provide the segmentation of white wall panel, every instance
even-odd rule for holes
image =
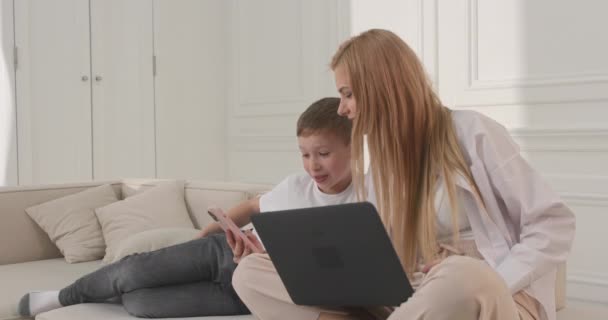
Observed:
[[[439,66],[441,82],[439,88],[444,101],[453,106],[464,107],[491,105],[532,104],[538,103],[595,101],[608,99],[608,84],[603,52],[607,50],[605,42],[592,40],[593,36],[587,39],[587,33],[593,35],[607,27],[607,23],[600,15],[590,12],[606,10],[606,4],[600,3],[590,6],[581,6],[563,1],[521,1],[503,2],[475,0],[439,1],[438,15],[440,39]],[[579,35],[577,41],[587,41],[588,45],[575,47],[585,50],[574,49],[570,43],[566,45],[564,41],[572,33]],[[576,16],[564,19],[571,12],[576,12]],[[563,48],[558,54],[559,42]],[[449,37],[442,36],[445,32],[450,33]],[[588,54],[588,50],[600,53]]]
[[[302,10],[303,1],[264,1],[260,2],[240,1],[237,10],[237,16],[235,20],[238,47],[235,51],[238,57],[238,71],[239,107],[245,108],[249,105],[269,103],[286,103],[303,100],[305,93],[303,80],[304,66],[309,58],[304,53]],[[296,81],[284,81],[289,78]],[[265,14],[270,12],[274,14]]]
[[[270,0],[250,2],[251,1],[232,1],[231,17],[232,53],[230,64],[232,81],[228,90],[230,110],[227,130],[229,150],[228,178],[234,180],[269,183],[277,183],[288,174],[302,171],[295,137],[296,121],[300,113],[313,102],[325,96],[337,96],[332,73],[328,66],[332,55],[339,43],[346,38],[349,10],[348,2],[338,0],[330,1]]]
[[[608,46],[602,41],[591,40],[605,37],[605,29],[608,25],[605,21],[605,5],[576,5],[569,1],[494,1],[470,0],[471,46],[478,52],[472,51],[472,68],[477,70],[476,81],[501,81],[522,86],[549,85],[559,83],[568,83],[572,84],[590,81],[606,82],[608,78],[608,66],[605,62],[605,58],[608,54]]]
[[[230,4],[222,0],[154,0],[155,38],[154,42],[157,59],[157,74],[155,79],[157,162],[157,177],[217,180],[225,180],[226,174],[225,113],[228,108],[226,98],[234,93],[227,91],[228,80],[230,73],[229,63],[230,37],[228,33],[230,18],[228,12]]]
[[[608,52],[608,43],[598,40],[608,25],[601,13],[608,9],[608,4],[601,2],[582,4],[565,1],[508,1],[460,0],[462,1],[438,1],[438,61],[440,94],[447,105],[480,111],[494,118],[509,128],[528,160],[562,196],[577,216],[577,234],[568,266],[569,291],[567,296],[572,299],[607,303],[608,289],[606,285],[608,259],[594,253],[605,233],[602,228],[608,195],[605,187],[608,180],[608,120],[608,65],[604,57]]]
[[[105,180],[128,177],[150,178],[155,176],[154,96],[153,69],[153,19],[152,2],[147,0],[128,1],[116,0],[91,0],[92,66],[93,100],[93,150],[94,180]]]
[[[436,85],[438,81],[437,72],[437,0],[381,0],[375,1],[351,0],[351,14],[350,23],[352,35],[356,35],[364,31],[375,28],[390,30],[402,38],[418,55],[425,65],[428,75]]]
[[[270,149],[256,148],[258,150],[246,150],[242,151],[238,149],[233,150],[230,165],[234,168],[231,174],[234,181],[256,181],[262,183],[276,184],[281,181],[289,174],[304,172],[300,163],[300,158],[297,150],[290,149],[286,151],[275,148]],[[246,159],[248,166],[243,166],[243,161],[238,159]],[[254,142],[254,146],[259,146]]]
[[[422,38],[420,34],[422,30],[420,21],[422,10],[422,1],[382,0],[375,1],[357,0],[351,0],[351,34],[356,35],[366,30],[375,28],[380,29],[389,29],[406,41],[413,48],[418,52],[422,47]]]
[[[18,179],[17,150],[15,97],[14,42],[13,9],[13,0],[0,0],[0,104],[0,186],[18,185]]]
[[[73,181],[84,181],[92,179],[91,134],[91,102],[89,24],[89,1],[73,0],[44,1],[40,0],[15,1],[15,39],[18,50],[19,67],[16,73],[19,150],[19,170],[20,184],[47,183]]]
[[[434,0],[430,1],[410,0],[399,3],[386,0],[376,7],[362,1],[354,0],[351,20],[354,33],[378,26],[395,31],[418,53],[446,105],[454,108],[477,110],[497,120],[508,128],[522,149],[523,154],[574,211],[577,217],[577,234],[568,267],[568,297],[576,301],[608,303],[608,259],[601,254],[605,235],[605,215],[608,202],[608,97],[608,42],[602,41],[608,22],[603,16],[608,10],[608,3],[597,1],[574,2],[561,0],[556,1]]]
[[[566,201],[577,215],[577,232],[568,264],[568,287],[567,296],[571,299],[608,304],[608,266],[608,261],[603,253],[605,249],[605,242],[606,232],[605,227],[608,223],[608,218],[605,213],[608,208],[608,196],[604,195],[592,197],[570,197],[563,195]]]

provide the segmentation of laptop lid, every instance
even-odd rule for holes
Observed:
[[[269,255],[293,302],[300,305],[329,306],[397,306],[404,302],[413,294],[413,290],[403,269],[386,231],[374,206],[369,201],[339,205],[269,212],[252,216],[252,221]]]

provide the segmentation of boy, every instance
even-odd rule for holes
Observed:
[[[238,226],[242,226],[248,223],[252,213],[321,206],[355,202],[356,196],[351,183],[350,158],[350,140],[351,122],[341,118],[336,114],[339,103],[339,98],[324,98],[312,104],[298,119],[296,132],[304,169],[307,173],[290,175],[270,191],[258,198],[251,199],[232,209],[228,214]],[[240,239],[227,232],[227,240],[233,251],[234,259],[237,263],[243,257],[251,253],[251,249],[247,248]],[[221,231],[220,227],[216,224],[212,224],[203,230],[202,236]],[[246,233],[250,240],[262,247],[257,238],[254,234]]]
[[[34,316],[40,313],[64,306],[88,302],[104,302],[119,296],[126,310],[134,316],[151,318],[246,314],[248,310],[235,293],[231,283],[232,275],[240,258],[250,252],[244,248],[242,242],[236,242],[232,233],[224,235],[218,223],[212,223],[202,230],[199,238],[189,242],[151,252],[132,255],[84,276],[60,291],[30,292],[22,298],[19,307],[20,314],[24,316]],[[351,182],[350,161],[350,144],[351,124],[349,120],[337,115],[340,98],[324,98],[312,104],[298,119],[297,128],[298,143],[306,173],[289,176],[269,192],[259,197],[244,202],[229,210],[226,214],[240,227],[250,222],[251,215],[260,212],[336,204],[357,201]],[[248,236],[258,243],[257,238],[250,234]]]

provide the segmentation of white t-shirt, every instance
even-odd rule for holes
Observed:
[[[445,184],[442,178],[437,187],[435,198],[435,206],[437,217],[437,237],[439,242],[448,242],[452,240],[452,217],[448,194],[445,188]],[[459,235],[459,240],[474,240],[474,238],[470,224],[468,219],[466,210],[463,205],[462,201],[458,201],[459,205],[458,215]],[[463,192],[459,188],[455,188],[457,192]]]
[[[265,212],[324,206],[357,202],[357,198],[352,183],[343,191],[337,194],[327,194],[320,191],[315,181],[307,174],[298,174],[290,175],[277,185],[270,191],[262,195],[259,200],[260,211],[262,215]],[[253,233],[261,240],[254,228]]]
[[[295,174],[289,176],[271,190],[260,197],[260,211],[263,212],[284,210],[333,205],[356,202],[357,200],[353,185],[351,183],[343,192],[336,194],[327,194],[320,191],[314,180],[307,174]]]
[[[435,202],[437,234],[437,238],[439,242],[448,242],[452,240],[452,218],[449,197],[445,189],[445,184],[442,178],[436,186]],[[463,205],[462,201],[458,201],[460,207],[458,212],[459,238],[461,240],[474,240],[474,236],[468,219],[466,210]],[[368,201],[372,202],[377,207],[372,179],[370,170],[366,175],[366,184],[368,196]],[[458,187],[456,192],[463,192]]]
[[[327,194],[320,191],[314,180],[307,173],[290,175],[271,190],[260,197],[259,205],[261,213],[265,212],[333,205],[357,202],[357,197],[352,183],[343,191],[338,194]],[[442,180],[438,185],[435,198],[435,206],[437,214],[437,233],[439,241],[446,240],[451,240],[452,231],[451,212],[449,203],[449,199]],[[460,239],[473,239],[473,235],[471,229],[465,210],[461,205],[459,212]],[[368,198],[367,200],[376,206],[375,193],[370,172],[366,176],[366,183]],[[257,232],[253,229],[253,233],[257,236]]]

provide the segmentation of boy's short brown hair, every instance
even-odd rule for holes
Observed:
[[[340,104],[340,98],[329,97],[327,98],[323,98],[310,105],[300,116],[297,122],[297,137],[306,136],[321,132],[328,132],[337,135],[346,145],[350,144],[351,137],[352,123],[347,117],[340,116],[337,112]]]

